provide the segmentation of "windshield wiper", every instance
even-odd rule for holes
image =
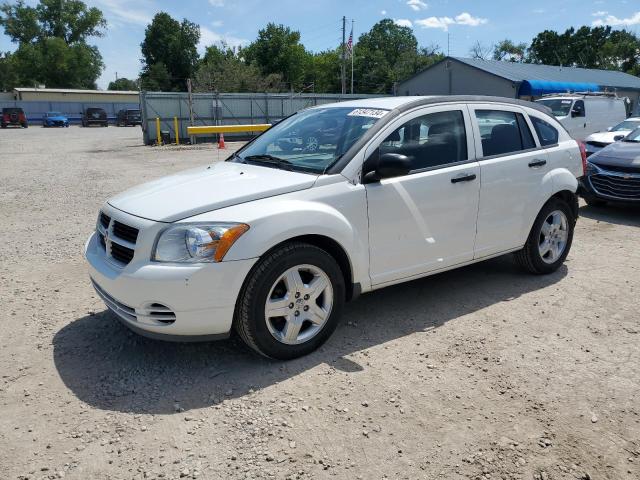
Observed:
[[[293,163],[287,160],[267,154],[260,154],[258,155],[250,155],[245,157],[241,157],[243,160],[257,163],[261,163],[275,166],[282,169],[288,170],[292,170],[294,165]]]

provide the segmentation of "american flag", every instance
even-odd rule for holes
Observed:
[[[348,41],[346,45],[346,58],[350,58],[352,56],[353,52],[353,28],[352,28]]]

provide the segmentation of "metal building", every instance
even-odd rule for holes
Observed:
[[[396,95],[455,95],[459,94],[480,95],[492,95],[513,98],[532,99],[539,98],[542,94],[584,91],[603,91],[614,92],[623,97],[628,97],[631,102],[629,111],[639,111],[638,104],[640,93],[640,78],[618,71],[589,69],[489,60],[474,59],[458,57],[445,57],[444,59],[420,72],[396,86]]]
[[[79,102],[88,103],[92,102],[101,103],[118,103],[135,104],[139,103],[139,91],[120,91],[98,90],[70,89],[38,88],[14,88],[12,94],[15,101],[36,101],[59,102]]]

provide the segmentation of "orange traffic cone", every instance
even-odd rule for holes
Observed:
[[[218,149],[223,149],[227,148],[225,146],[224,136],[223,133],[220,133],[219,138],[218,145]]]

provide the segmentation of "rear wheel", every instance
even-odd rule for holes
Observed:
[[[516,259],[520,266],[532,273],[539,274],[547,274],[556,271],[565,260],[571,247],[575,224],[576,220],[570,206],[560,199],[552,199],[542,209],[538,215],[523,249],[515,253]]]
[[[248,346],[268,357],[284,360],[306,355],[321,346],[336,328],[345,301],[345,285],[341,270],[334,259],[327,252],[313,245],[302,243],[291,243],[276,250],[264,257],[251,272],[239,297],[234,322],[236,330]]]

